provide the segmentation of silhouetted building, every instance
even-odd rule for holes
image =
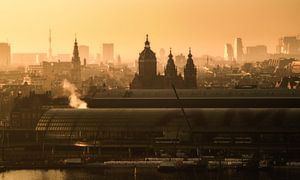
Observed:
[[[102,59],[104,63],[106,63],[113,62],[114,60],[114,44],[110,43],[104,43],[102,49],[103,47],[103,51],[102,53],[103,57]]]
[[[170,51],[169,58],[167,62],[167,64],[165,70],[165,87],[167,87],[171,88],[173,83],[176,87],[177,88],[184,88],[184,82],[181,74],[178,75],[177,72],[177,67],[176,67],[174,62],[173,57],[171,50]]]
[[[244,55],[243,51],[243,47],[242,40],[241,38],[236,38],[234,42],[234,56],[235,60],[239,61],[243,60],[243,55]]]
[[[174,62],[172,53],[170,52],[169,58],[165,70],[165,76],[157,74],[157,61],[155,53],[150,49],[150,43],[148,39],[148,35],[147,34],[144,50],[140,54],[138,62],[139,68],[139,72],[135,76],[130,86],[131,89],[158,89],[171,88],[172,83],[178,88],[196,88],[196,69],[192,59],[191,51],[189,54],[189,58],[185,67],[185,80],[183,80],[181,74],[177,75],[177,69]]]
[[[11,57],[11,52],[10,45],[7,43],[0,43],[0,66],[6,66],[10,65]]]
[[[159,84],[157,80],[158,79],[157,72],[157,61],[155,53],[150,49],[150,43],[148,40],[148,36],[147,34],[144,50],[139,54],[138,65],[138,69],[139,73],[138,75],[136,74],[131,84],[131,88],[135,89],[154,88],[161,88],[162,84],[161,82],[159,86]]]
[[[233,48],[231,44],[225,44],[224,51],[224,58],[225,60],[230,61],[234,60]]]
[[[10,117],[10,125],[12,128],[19,129],[34,129],[36,126],[41,116],[48,108],[42,106],[47,104],[49,108],[49,106],[51,102],[51,92],[47,91],[43,94],[38,94],[34,92],[36,91],[30,91],[29,94],[22,97],[21,95],[16,97],[14,100],[14,104]]]
[[[197,71],[192,58],[191,50],[189,50],[189,53],[186,65],[184,69],[184,74],[185,88],[191,89],[196,88],[197,88]]]
[[[74,47],[73,51],[72,64],[73,66],[71,72],[72,78],[72,82],[76,84],[78,86],[76,87],[80,87],[78,85],[82,84],[81,83],[81,63],[79,55],[78,45],[77,43],[77,39],[75,39]]]

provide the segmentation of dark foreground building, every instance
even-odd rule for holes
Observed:
[[[256,155],[257,157],[268,156],[290,159],[299,159],[300,149],[300,109],[290,108],[266,109],[268,108],[247,108],[243,109],[235,108],[202,108],[186,109],[187,119],[186,121],[180,109],[174,108],[169,109],[147,108],[131,109],[116,108],[112,109],[52,109],[46,112],[39,121],[36,129],[38,134],[37,141],[48,147],[53,147],[57,150],[63,147],[70,150],[77,147],[84,147],[89,153],[92,152],[100,157],[114,158],[145,157],[156,157],[171,156],[179,153],[192,157],[203,155],[226,156],[246,154]]]

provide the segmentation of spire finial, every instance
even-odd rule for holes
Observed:
[[[192,58],[191,49],[191,47],[189,47],[189,52],[188,57],[191,58]]]
[[[174,58],[173,57],[172,52],[172,48],[170,48],[169,60],[170,59]]]
[[[146,48],[150,48],[150,43],[148,39],[148,34],[146,34],[146,38],[145,45]]]

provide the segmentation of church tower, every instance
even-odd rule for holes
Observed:
[[[170,48],[170,50],[169,59],[168,58],[167,64],[165,70],[165,76],[170,79],[173,79],[177,77],[177,69],[174,62],[173,57],[171,50]]]
[[[139,66],[139,75],[143,82],[143,84],[146,84],[150,82],[155,80],[157,76],[157,61],[155,53],[151,50],[150,45],[150,43],[148,39],[148,35],[146,35],[146,38],[144,50],[139,54],[139,62],[138,60]]]
[[[197,88],[197,71],[192,58],[191,49],[189,49],[189,52],[187,62],[184,68],[184,76],[185,88],[190,89]]]
[[[74,49],[73,49],[72,66],[73,66],[72,69],[72,74],[71,72],[72,77],[70,78],[72,78],[72,82],[75,83],[75,84],[80,86],[81,82],[81,63],[79,55],[78,45],[77,42],[77,38],[75,38]]]

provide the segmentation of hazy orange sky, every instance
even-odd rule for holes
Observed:
[[[142,50],[145,34],[149,34],[152,47],[157,53],[160,48],[168,49],[171,45],[175,53],[182,52],[186,53],[191,45],[194,55],[200,55],[208,53],[214,55],[223,55],[223,47],[226,42],[232,42],[235,37],[242,37],[244,45],[266,44],[272,53],[275,49],[275,45],[279,37],[285,35],[300,35],[300,0],[0,0],[0,41],[10,41],[12,48],[12,52],[48,52],[48,30],[52,28],[53,38],[53,53],[72,53],[74,34],[77,33],[79,44],[89,45],[92,53],[100,52],[100,44],[107,42],[115,42],[115,52],[123,57],[132,58],[137,58],[138,52]]]

